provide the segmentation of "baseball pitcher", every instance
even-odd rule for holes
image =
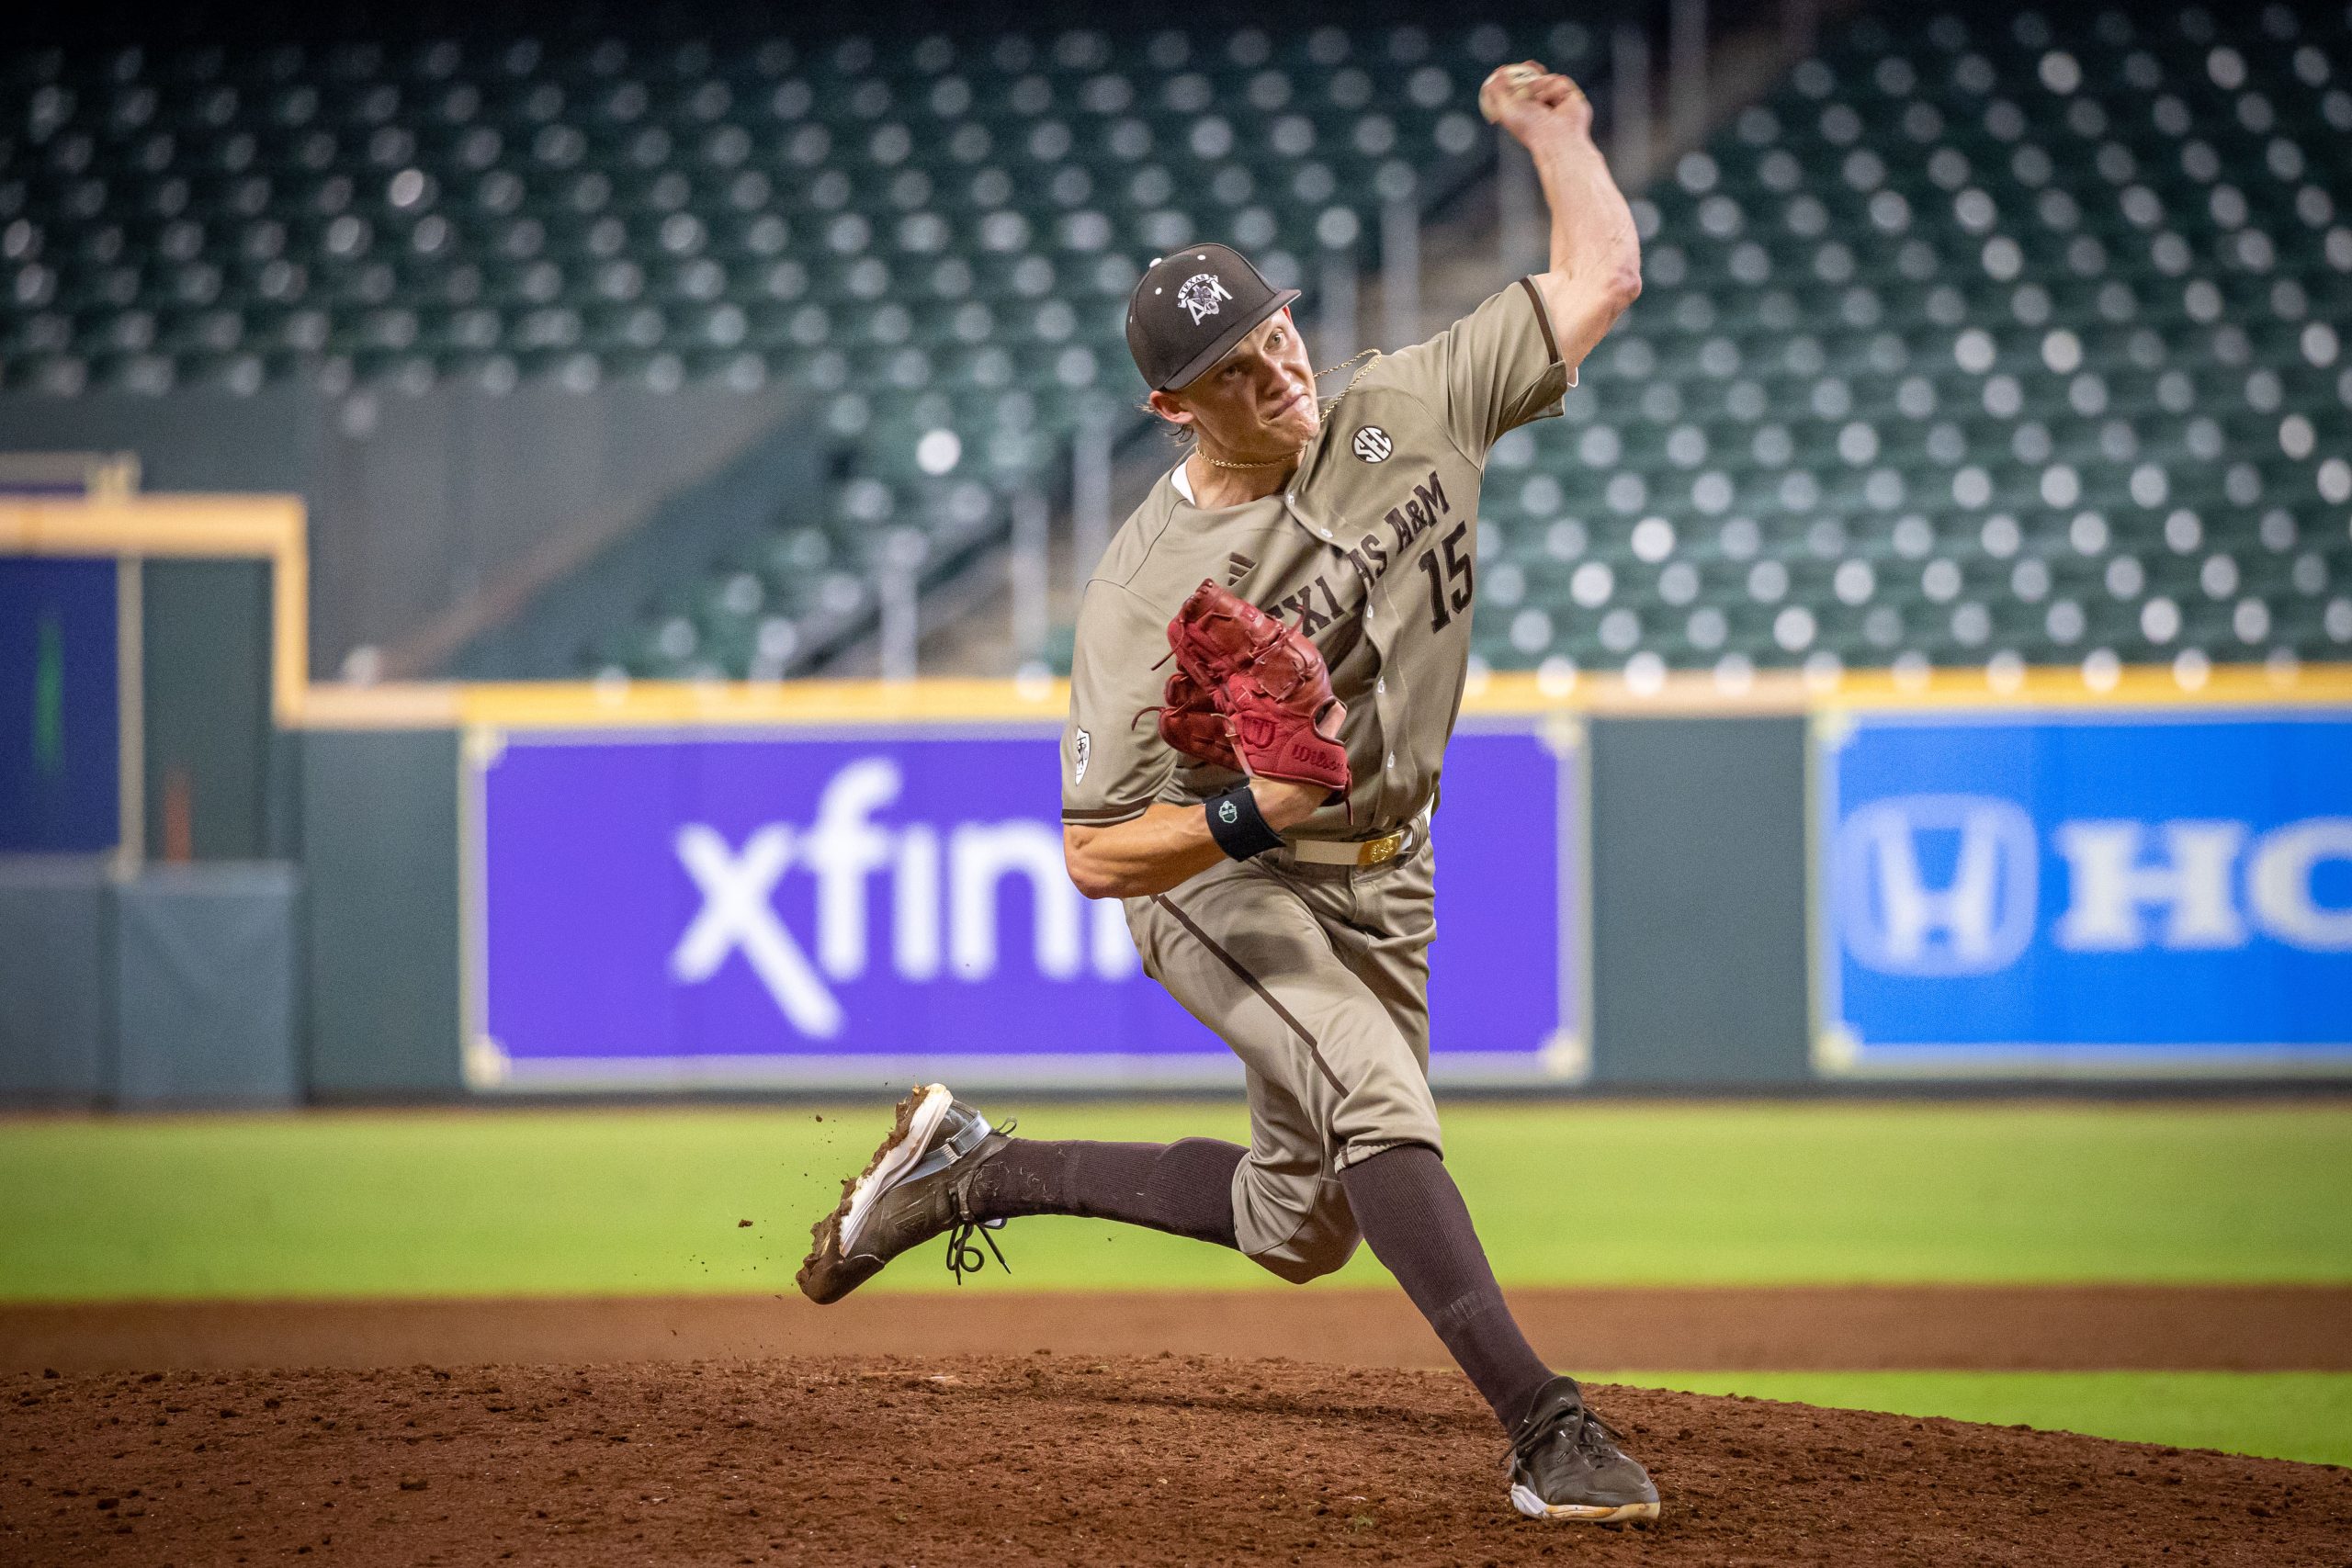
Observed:
[[[1464,681],[1476,599],[1479,488],[1487,450],[1508,430],[1559,412],[1578,365],[1640,291],[1636,228],[1589,135],[1591,107],[1574,82],[1531,63],[1498,69],[1481,88],[1481,108],[1530,149],[1551,209],[1550,270],[1512,282],[1436,338],[1369,362],[1326,402],[1291,309],[1298,291],[1274,289],[1233,249],[1203,243],[1156,260],[1132,292],[1126,336],[1154,410],[1192,448],[1119,531],[1083,592],[1061,762],[1067,866],[1084,895],[1121,899],[1147,972],[1230,1046],[1246,1066],[1250,1145],[1190,1138],[1167,1146],[1015,1139],[936,1084],[903,1100],[890,1135],[816,1234],[799,1284],[817,1302],[836,1301],[917,1243],[944,1233],[959,1277],[1008,1218],[1044,1213],[1108,1217],[1238,1249],[1287,1280],[1305,1281],[1340,1269],[1362,1238],[1401,1283],[1510,1434],[1510,1500],[1528,1517],[1609,1522],[1656,1518],[1657,1489],[1567,1379],[1543,1363],[1517,1328],[1443,1158],[1443,1138],[1429,1083],[1428,948],[1434,933],[1432,808]]]

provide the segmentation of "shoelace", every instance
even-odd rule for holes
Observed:
[[[948,1232],[945,1265],[959,1287],[966,1273],[978,1271],[985,1267],[989,1256],[993,1256],[1001,1269],[1010,1275],[1010,1267],[989,1231],[1001,1230],[1007,1222],[1003,1219],[977,1220],[969,1217],[964,1207],[964,1194],[959,1187],[954,1199],[958,1222]],[[1009,1136],[1018,1127],[1017,1118],[1008,1117],[993,1129]],[[986,1245],[986,1255],[972,1243],[976,1240]]]
[[[1007,1224],[1003,1219],[959,1221],[948,1234],[946,1266],[959,1286],[965,1274],[980,1270],[991,1254],[1001,1269],[1009,1275],[1010,1268],[989,1232],[1001,1229]],[[972,1244],[975,1239],[986,1245],[987,1254]]]

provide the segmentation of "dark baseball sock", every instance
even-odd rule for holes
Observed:
[[[1514,1429],[1553,1372],[1529,1345],[1512,1317],[1476,1235],[1464,1199],[1437,1153],[1422,1145],[1399,1145],[1378,1152],[1343,1169],[1340,1178],[1360,1230],[1376,1258],[1396,1277],[1508,1431]]]
[[[971,1198],[980,1217],[991,1219],[1036,1214],[1062,1214],[1110,1219],[1232,1247],[1237,1246],[1231,1195],[1232,1178],[1246,1151],[1239,1145],[1211,1139],[1186,1139],[1169,1145],[1015,1139],[976,1172]]]

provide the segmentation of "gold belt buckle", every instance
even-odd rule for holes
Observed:
[[[1406,835],[1402,829],[1378,839],[1366,841],[1360,850],[1358,864],[1364,867],[1378,865],[1394,858],[1400,850]]]

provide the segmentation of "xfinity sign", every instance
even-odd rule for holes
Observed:
[[[1030,964],[1040,977],[1068,982],[1089,969],[1102,979],[1124,979],[1140,964],[1118,903],[1083,900],[1066,874],[1059,832],[1032,818],[956,824],[945,833],[927,822],[885,828],[875,816],[898,799],[904,785],[899,765],[888,758],[865,758],[846,764],[824,785],[811,823],[763,823],[734,849],[719,829],[703,821],[682,824],[673,836],[678,858],[703,900],[670,957],[670,972],[681,983],[706,984],[739,953],[790,1026],[804,1035],[830,1039],[841,1034],[846,1017],[829,983],[859,979],[869,969],[872,904],[888,901],[888,961],[897,976],[910,981],[987,979],[999,970],[1001,885],[1017,877],[1026,897]],[[804,950],[775,906],[777,885],[797,871],[815,886],[814,955]]]
[[[1818,754],[1822,1066],[1834,1071],[2320,1070],[2352,1066],[2352,716],[2335,713],[2240,714],[2136,713],[2033,718],[1874,714],[1825,727]]]
[[[1147,978],[1119,902],[1082,898],[1063,866],[1057,729],[960,732],[922,728],[831,734],[511,735],[473,748],[468,1076],[480,1087],[800,1083],[876,1088],[918,1074],[971,1083],[1238,1083],[1232,1055]],[[1558,810],[1529,816],[1528,803],[1556,799],[1577,776],[1549,743],[1527,732],[1459,737],[1435,840],[1461,904],[1441,891],[1431,995],[1440,1075],[1533,1079],[1555,1074],[1565,1021],[1577,1018],[1569,890],[1576,886]]]

